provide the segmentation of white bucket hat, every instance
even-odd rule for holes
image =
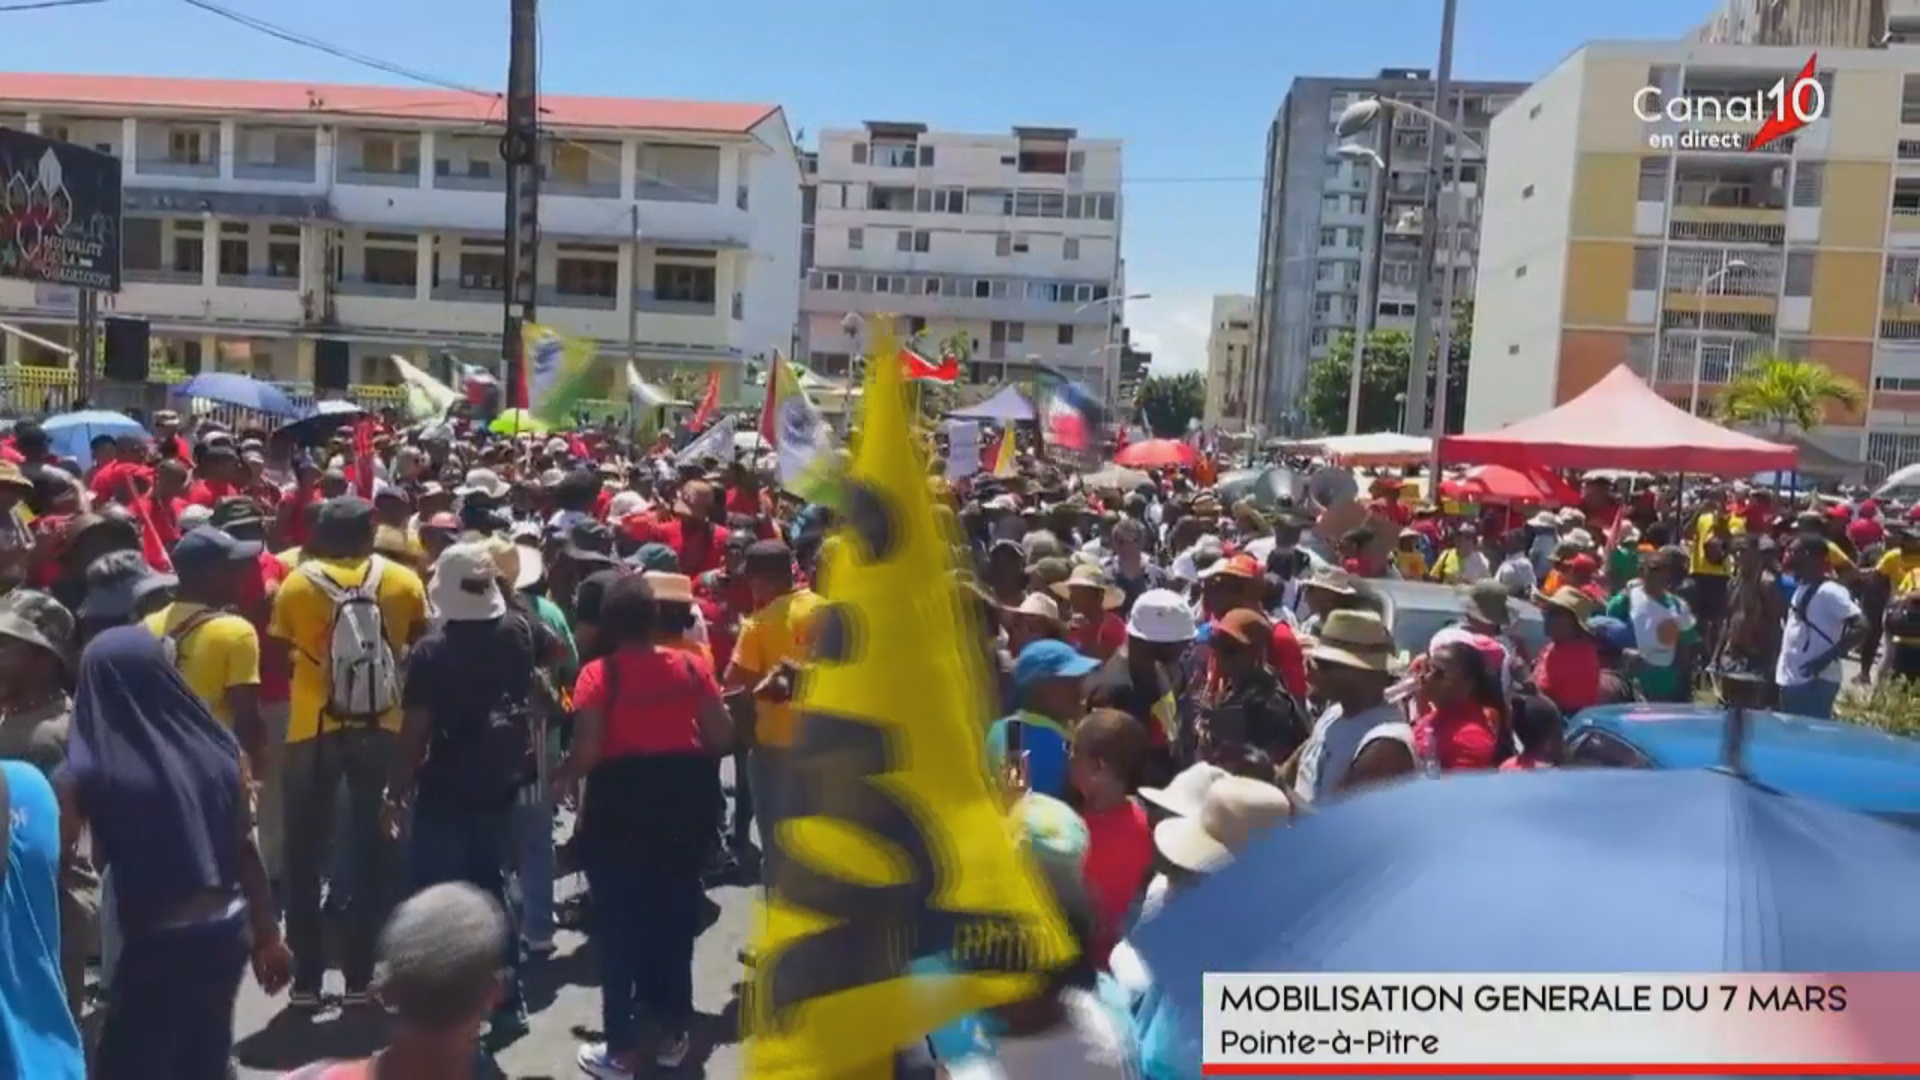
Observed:
[[[1141,594],[1136,600],[1130,614],[1127,628],[1128,636],[1152,643],[1172,644],[1193,642],[1197,631],[1192,611],[1187,602],[1180,594],[1167,589],[1151,589]]]
[[[1293,806],[1287,794],[1276,786],[1240,776],[1227,776],[1210,785],[1199,815],[1174,817],[1158,823],[1152,835],[1156,848],[1171,864],[1194,873],[1210,873],[1226,866],[1255,835],[1290,820]]]
[[[436,614],[449,622],[484,621],[500,617],[506,612],[506,601],[500,589],[499,569],[489,544],[484,542],[457,543],[444,551],[436,561],[429,590],[429,600]]]

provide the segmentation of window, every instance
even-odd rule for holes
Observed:
[[[1542,114],[1543,105],[1536,104],[1529,109],[1528,116],[1529,120],[1536,119]]]
[[[925,230],[902,230],[897,235],[897,250],[901,252],[926,253],[930,251],[930,232]]]
[[[870,189],[868,197],[868,209],[878,211],[909,212],[915,209],[915,189],[910,187],[885,187],[876,185]]]
[[[1526,277],[1528,267],[1523,263],[1514,270],[1514,277],[1517,279]]]
[[[1568,763],[1574,765],[1626,768],[1648,768],[1649,764],[1646,758],[1630,745],[1613,735],[1596,729],[1588,729],[1575,736],[1568,750]]]
[[[504,252],[499,250],[473,250],[471,240],[464,245],[459,258],[460,288],[483,291],[502,291],[506,279]]]
[[[249,275],[250,242],[244,238],[222,238],[219,243],[219,266],[218,273],[223,276],[244,277]],[[226,232],[224,225],[222,232]]]
[[[849,228],[847,235],[847,245],[850,250],[864,250],[864,231],[860,228]]]
[[[175,129],[169,133],[169,146],[167,159],[170,163],[188,165],[202,165],[208,163],[205,132],[194,129]]]
[[[1057,327],[1057,344],[1061,346],[1070,346],[1074,344],[1074,326],[1070,324],[1063,324]]]
[[[589,153],[584,146],[571,143],[558,143],[552,147],[552,160],[548,176],[554,182],[572,184],[587,184],[589,180],[591,162]]]
[[[929,168],[935,164],[935,146],[923,144],[918,147],[918,163],[921,168]]]
[[[711,305],[716,302],[716,269],[712,266],[697,266],[664,263],[655,265],[654,293],[658,300]]]
[[[1080,239],[1075,237],[1066,237],[1063,241],[1063,259],[1068,260],[1078,260],[1080,256]]]
[[[1530,199],[1535,194],[1535,185],[1530,184],[1523,187],[1521,194],[1522,199]]]
[[[867,152],[868,163],[879,167],[912,168],[918,163],[918,146],[912,142],[874,140]]]
[[[564,295],[598,297],[611,299],[617,296],[618,263],[603,260],[573,257],[560,257],[556,263],[556,290]]]
[[[734,321],[744,320],[744,293],[737,291],[732,294],[730,305],[730,316]]]
[[[1024,339],[1024,322],[1007,322],[1006,327],[1006,340],[1010,343],[1022,343]]]
[[[204,273],[204,248],[202,238],[197,235],[176,235],[173,244],[171,269],[176,273],[198,275]],[[183,233],[188,230],[175,228],[177,233]]]
[[[1012,234],[1000,233],[995,237],[995,256],[1006,257],[1012,254]]]
[[[363,280],[370,284],[411,287],[417,285],[418,258],[414,250],[395,247],[367,246],[363,253]]]
[[[1508,347],[1508,355],[1518,355],[1520,351],[1520,346],[1517,344],[1510,344]]]
[[[299,277],[301,247],[299,226],[274,225],[269,227],[266,274],[275,278],[295,278]]]
[[[394,136],[374,135],[362,137],[361,146],[361,170],[369,173],[390,174],[405,174],[419,171],[417,148],[410,145],[403,149],[401,138]]]
[[[850,149],[852,163],[862,165],[868,163],[868,146],[864,143],[853,143]]]
[[[958,214],[966,212],[966,193],[964,188],[942,188],[938,189],[922,188],[915,191],[914,208],[920,212],[947,213]]]
[[[1335,247],[1339,245],[1339,230],[1335,228],[1321,228],[1320,233],[1320,247]]]

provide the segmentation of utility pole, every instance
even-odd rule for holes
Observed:
[[[76,402],[74,408],[93,408],[99,367],[98,345],[99,307],[98,294],[91,288],[76,287],[76,338],[74,351]]]
[[[625,298],[628,309],[626,328],[626,361],[630,369],[637,371],[637,340],[639,324],[637,297],[641,268],[641,255],[640,251],[641,229],[637,201],[630,209],[629,235],[630,247],[629,259],[630,279],[628,294]]]
[[[506,170],[505,223],[504,232],[507,287],[504,293],[502,355],[508,407],[521,407],[531,404],[518,398],[526,384],[520,327],[537,319],[537,269],[539,257],[538,192],[539,183],[538,38],[537,0],[510,0],[511,28],[507,99],[506,128],[499,147]]]
[[[1427,388],[1433,338],[1435,249],[1441,224],[1439,190],[1449,134],[1441,125],[1428,121],[1428,164],[1422,205],[1421,234],[1417,263],[1416,320],[1409,366],[1405,430],[1415,435],[1426,431]],[[1434,114],[1443,116],[1450,91],[1457,0],[1444,0],[1438,61],[1434,81]]]

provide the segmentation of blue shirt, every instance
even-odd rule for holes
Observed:
[[[1020,724],[1020,748],[1026,755],[1030,791],[1064,800],[1069,787],[1067,766],[1071,745],[1069,735],[1057,722],[1033,712],[1023,710],[993,722],[987,733],[987,752],[990,765],[999,776],[1007,766],[1008,728]]]
[[[25,762],[1,761],[8,789],[6,808],[11,820],[5,880],[0,886],[0,1075],[45,1080],[83,1080],[85,1069],[79,1034],[67,1005],[59,959],[60,936],[58,875],[60,859],[59,808],[51,783],[33,766]]]

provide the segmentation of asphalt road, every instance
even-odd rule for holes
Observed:
[[[528,1032],[493,1055],[501,1074],[515,1079],[583,1077],[574,1060],[579,1043],[598,1036],[600,999],[596,968],[590,947],[581,933],[563,930],[556,937],[557,950],[551,957],[531,960],[522,975],[532,1023]],[[737,1008],[743,969],[737,956],[749,942],[755,885],[723,885],[709,890],[711,924],[695,945],[693,1051],[680,1069],[658,1073],[678,1078],[731,1078],[743,1074]],[[349,1059],[368,1055],[381,1046],[385,1019],[374,1009],[344,1014],[332,1009],[304,1017],[285,1010],[285,996],[268,999],[247,976],[235,1015],[236,1056],[242,1078],[269,1078],[321,1059]],[[563,878],[557,892],[564,898],[583,887],[581,877]],[[327,992],[341,991],[338,972],[328,975]]]

